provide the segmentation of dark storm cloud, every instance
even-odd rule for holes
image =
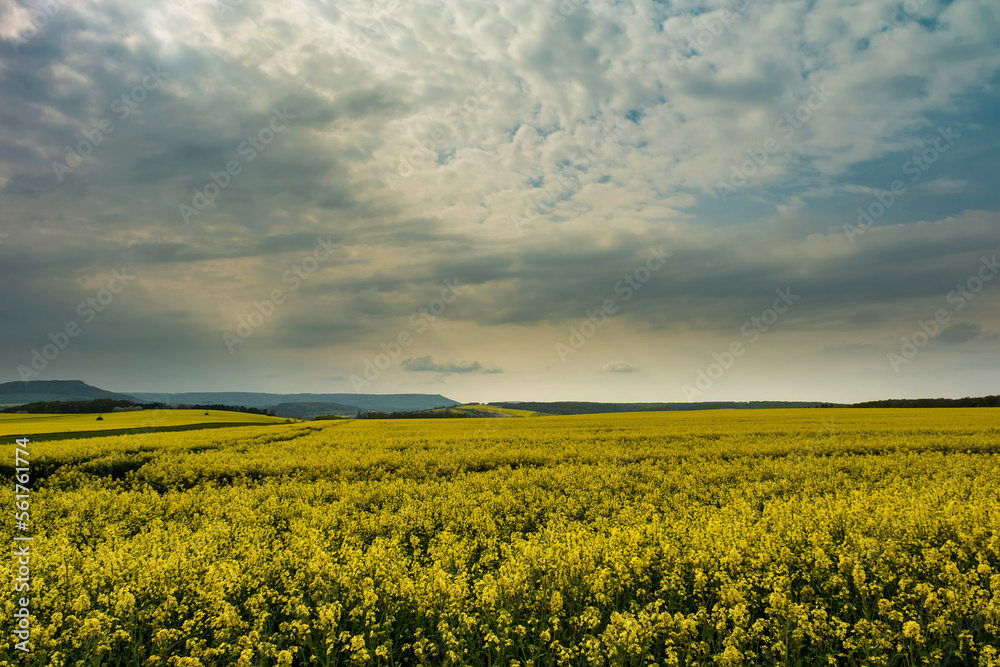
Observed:
[[[842,323],[872,327],[901,317],[896,308],[883,305],[944,297],[957,279],[966,276],[978,266],[982,247],[1000,242],[997,228],[985,226],[961,239],[942,244],[934,229],[900,229],[892,240],[879,239],[853,253],[834,252],[827,258],[806,258],[807,247],[776,240],[754,243],[737,233],[731,242],[710,250],[662,244],[673,252],[664,265],[622,303],[620,315],[654,329],[669,329],[681,324],[714,331],[729,331],[770,305],[776,290],[788,288],[800,299],[782,326],[812,330]],[[468,293],[442,317],[486,326],[506,324],[535,325],[578,319],[610,297],[621,301],[628,284],[623,279],[645,264],[650,244],[623,235],[614,246],[585,244],[545,246],[526,251],[476,256],[457,261],[431,255],[432,260],[392,266],[385,271],[345,278],[317,286],[318,293],[335,294],[368,317],[404,317],[432,297],[443,279],[456,277]],[[834,236],[828,243],[835,250],[842,241]],[[907,254],[896,251],[897,243],[908,248]]]
[[[209,171],[222,170],[245,140],[266,126],[273,107],[295,116],[288,134],[323,129],[338,117],[338,105],[357,116],[398,106],[388,93],[375,88],[349,95],[345,105],[296,89],[291,80],[271,80],[233,57],[182,48],[166,57],[150,48],[129,49],[119,34],[87,29],[116,20],[113,9],[84,18],[66,10],[54,27],[25,46],[25,57],[12,60],[10,69],[2,74],[5,94],[0,102],[0,113],[10,121],[0,139],[9,148],[15,130],[22,129],[34,139],[32,155],[19,143],[2,154],[15,171],[5,185],[5,193],[35,198],[63,187],[82,187],[105,192],[123,187],[138,187],[183,201],[189,191],[204,185]],[[353,204],[348,190],[319,186],[335,174],[336,157],[292,140],[294,151],[277,140],[256,165],[250,165],[223,196],[232,196],[251,188],[265,195],[276,190],[294,194],[303,203],[320,199],[322,207],[345,209]],[[50,167],[52,160],[65,160],[65,146],[75,147],[102,117],[114,121],[115,128],[61,185]],[[122,105],[114,103],[142,82],[147,67],[162,68],[166,83],[146,92],[126,118],[120,118]],[[127,58],[117,62],[105,54],[127,52]],[[259,102],[247,105],[247,92],[252,90]],[[81,33],[87,30],[87,49],[81,46]],[[56,112],[39,117],[40,107]],[[152,34],[138,43],[156,43]],[[105,40],[93,49],[94,38]]]

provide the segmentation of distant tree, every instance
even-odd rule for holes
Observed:
[[[96,414],[105,412],[139,409],[138,405],[132,401],[105,398],[85,401],[67,401],[35,402],[9,408],[2,411],[9,413],[22,411],[32,414],[74,414],[91,413]]]
[[[479,418],[479,416],[470,412],[460,411],[454,411],[448,408],[442,410],[409,411],[393,412],[382,412],[371,410],[364,412],[359,411],[356,416],[357,419],[404,419],[427,418]]]
[[[193,409],[223,411],[265,415],[269,413],[265,408],[256,408],[236,405],[214,404],[198,404],[190,406]]]
[[[931,398],[923,399],[890,399],[866,402],[854,404],[850,407],[911,408],[942,407],[1000,407],[1000,396],[993,395],[981,397],[966,397],[959,399]]]

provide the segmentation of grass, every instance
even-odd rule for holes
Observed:
[[[451,411],[475,412],[508,417],[528,417],[547,416],[547,413],[516,409],[490,405],[476,404],[464,405],[451,407]]]

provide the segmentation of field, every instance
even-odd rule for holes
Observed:
[[[0,414],[0,437],[9,438],[34,435],[33,440],[50,439],[66,439],[74,436],[83,437],[98,435],[100,431],[127,431],[135,429],[167,430],[197,428],[222,425],[274,424],[287,422],[284,418],[280,418],[247,413],[211,410],[146,410],[130,412],[111,412],[100,415],[90,414]],[[103,417],[99,422],[97,416]]]
[[[495,419],[346,420],[92,438],[31,445],[31,647],[27,655],[13,650],[15,595],[8,584],[0,597],[0,664],[5,665],[573,665],[999,665],[1000,589],[1000,409],[833,409],[682,412]],[[4,507],[13,505],[13,446],[2,460]],[[16,561],[4,558],[0,573],[7,582],[15,578]],[[11,520],[3,538],[11,545]]]
[[[486,415],[504,417],[524,417],[545,416],[544,413],[497,406],[478,404],[470,404],[451,407],[450,410],[455,411],[486,414]]]

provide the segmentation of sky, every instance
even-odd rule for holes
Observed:
[[[651,401],[798,400],[846,402],[895,397],[955,397],[1000,393],[1000,186],[1000,9],[994,0],[827,0],[772,2],[764,0],[372,0],[180,0],[147,4],[129,0],[0,2],[0,381],[78,379],[114,391],[215,391],[432,393],[463,401],[538,400]]]

